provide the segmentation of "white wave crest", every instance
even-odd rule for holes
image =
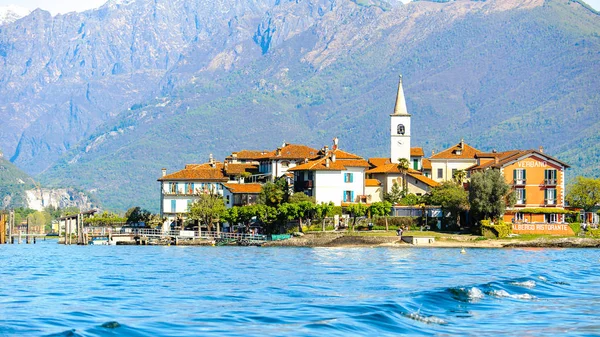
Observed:
[[[499,298],[507,298],[520,299],[531,300],[536,299],[536,297],[527,293],[521,294],[511,294],[504,290],[493,290],[488,294],[491,296]]]
[[[528,288],[533,288],[536,286],[536,282],[532,280],[528,280],[530,281],[518,282],[513,282],[510,284],[517,286]]]
[[[484,297],[484,293],[478,288],[477,287],[473,287],[469,289],[467,294],[470,299],[480,299]]]
[[[424,316],[417,312],[405,315],[407,317],[414,320],[428,324],[438,324],[443,325],[448,323],[444,320],[440,318],[433,316]]]

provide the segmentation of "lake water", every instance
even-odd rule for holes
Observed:
[[[35,245],[0,245],[0,336],[119,336],[267,336],[362,335],[377,336],[402,334],[419,335],[445,334],[483,336],[600,335],[600,249],[469,249],[462,255],[459,249],[326,248],[168,247],[142,246],[62,246],[53,241],[39,242]]]

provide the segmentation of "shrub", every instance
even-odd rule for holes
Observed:
[[[592,237],[596,238],[600,238],[600,229],[590,229],[589,232]]]
[[[395,229],[399,226],[404,227],[414,228],[419,226],[419,217],[387,217],[388,224],[390,229]],[[374,228],[381,228],[385,229],[386,220],[385,217],[380,217],[375,220],[374,224]]]
[[[510,223],[505,223],[500,220],[497,224],[493,224],[488,220],[483,220],[480,222],[481,226],[481,233],[484,237],[489,238],[504,238],[511,234],[512,228]]]
[[[578,235],[581,230],[581,226],[580,223],[569,223],[569,227],[572,229],[576,236],[577,235]]]

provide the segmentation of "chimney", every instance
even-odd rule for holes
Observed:
[[[460,149],[464,149],[464,140],[465,139],[461,138],[460,145],[459,144]]]
[[[166,168],[162,168],[162,177],[165,177],[167,172],[167,169]]]
[[[499,162],[499,157],[497,156],[495,156],[494,159],[495,164],[498,164]]]
[[[288,144],[284,141],[282,145],[282,148],[287,146]]]
[[[328,146],[324,146],[324,147],[323,151],[326,156],[329,152],[329,150]]]
[[[330,160],[328,157],[325,162],[325,165],[328,169],[330,166]]]
[[[544,153],[544,149],[543,146],[539,146],[539,151],[540,153]]]
[[[210,155],[209,153],[209,162],[210,166],[214,168],[216,166],[215,163],[212,152]]]
[[[276,152],[276,156],[280,156],[281,155],[281,151],[282,149],[281,148],[277,148]]]
[[[435,150],[432,150],[431,152],[431,156],[434,156],[435,154]]]
[[[493,148],[492,153],[497,153],[497,151],[498,150],[494,149]]]
[[[336,136],[333,140],[333,150],[337,150],[338,148],[339,139]]]
[[[331,157],[331,161],[335,163],[336,161],[336,154],[334,153],[332,153]]]

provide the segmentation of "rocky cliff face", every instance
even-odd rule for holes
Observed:
[[[45,208],[51,206],[55,208],[77,207],[81,210],[91,210],[95,205],[86,194],[70,188],[56,189],[50,189],[44,188],[42,189],[32,189],[25,191],[27,206],[29,208],[41,211]]]
[[[156,209],[157,189],[152,183],[162,165],[174,170],[187,162],[199,162],[211,152],[220,157],[240,148],[272,148],[283,141],[304,142],[319,148],[335,135],[341,137],[343,148],[364,155],[388,156],[388,116],[393,104],[398,72],[404,74],[409,109],[413,115],[413,144],[439,150],[463,137],[481,149],[534,148],[543,144],[549,153],[573,157],[572,148],[598,134],[597,88],[600,84],[600,25],[597,14],[572,0],[509,0],[433,2],[421,1],[403,5],[399,1],[359,0],[173,0],[111,1],[97,10],[53,17],[39,10],[20,20],[0,27],[0,113],[5,120],[0,126],[0,146],[16,164],[57,187],[63,184],[98,190],[99,197],[110,206],[125,208],[139,200],[144,207]]]

